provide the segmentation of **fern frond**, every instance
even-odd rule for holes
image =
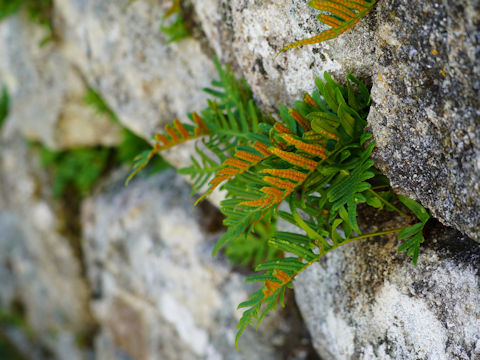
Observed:
[[[373,166],[373,160],[368,160],[375,144],[373,141],[362,153],[359,159],[358,164],[350,174],[344,172],[339,174],[336,181],[332,182],[332,185],[328,192],[328,198],[333,204],[331,209],[336,210],[345,205],[347,205],[348,218],[349,224],[359,235],[360,233],[356,219],[356,206],[357,202],[366,202],[365,198],[361,193],[369,189],[371,186],[366,180],[371,179],[375,174],[370,170]]]
[[[256,224],[253,234],[251,233],[244,237],[233,240],[226,249],[225,253],[232,262],[246,266],[252,266],[252,270],[261,263],[271,261],[279,257],[279,251],[268,244],[268,241],[276,230],[276,222],[269,219],[263,219]]]
[[[177,170],[179,174],[186,175],[190,176],[192,183],[192,195],[198,193],[205,185],[211,178],[215,173],[221,169],[222,165],[218,162],[214,160],[198,147],[196,143],[195,148],[198,158],[191,156],[191,166]]]
[[[171,124],[167,124],[165,127],[164,133],[158,133],[154,135],[155,142],[152,150],[141,154],[136,158],[133,167],[134,169],[125,182],[127,186],[133,177],[146,167],[153,157],[163,151],[171,148],[187,141],[199,138],[200,137],[210,135],[211,133],[209,129],[199,115],[193,112],[192,119],[196,126],[192,127],[191,125],[183,124],[176,118]]]
[[[235,153],[233,157],[225,160],[222,167],[218,171],[216,175],[209,183],[210,187],[207,192],[200,197],[195,204],[195,205],[211,193],[219,186],[226,181],[252,168],[265,159],[269,157],[271,153],[266,145],[257,141],[252,147],[248,147],[244,146],[239,148]]]
[[[315,36],[310,38],[301,40],[288,45],[281,49],[280,53],[296,47],[306,45],[318,43],[338,37],[346,31],[354,27],[362,17],[366,16],[371,11],[377,0],[313,0],[308,3],[309,6],[316,9],[325,12],[317,16],[319,21],[331,27],[330,28]]]
[[[264,285],[238,308],[246,308],[239,322],[236,343],[245,328],[255,320],[260,324],[263,318],[280,303],[283,307],[285,292],[297,275],[327,253],[344,244],[367,237],[399,232],[399,238],[406,241],[398,250],[406,251],[416,264],[420,245],[423,240],[422,230],[430,215],[421,205],[408,199],[399,198],[422,222],[408,227],[361,235],[357,220],[357,204],[364,202],[376,208],[396,211],[403,216],[409,217],[391,202],[394,195],[391,191],[374,191],[388,186],[388,180],[374,167],[370,156],[375,145],[370,134],[364,132],[370,99],[369,91],[354,77],[348,74],[346,88],[335,82],[328,73],[324,74],[324,81],[316,79],[317,90],[303,96],[303,101],[296,101],[292,109],[281,107],[279,120],[263,116],[254,105],[250,90],[244,82],[236,80],[230,72],[217,64],[221,80],[211,83],[218,89],[205,89],[208,93],[216,97],[200,115],[195,113],[190,117],[196,126],[182,124],[177,120],[165,127],[165,133],[157,134],[154,149],[139,156],[139,167],[143,167],[150,158],[160,151],[193,138],[205,136],[202,149],[196,146],[197,157],[192,159],[192,165],[180,172],[191,175],[196,190],[208,183],[209,189],[197,202],[219,187],[226,191],[225,200],[221,202],[221,211],[225,216],[223,223],[227,229],[214,246],[213,255],[227,244],[227,255],[233,253],[236,258],[246,257],[245,263],[257,262],[270,254],[292,256],[278,259],[266,258],[256,269],[263,272],[247,278],[247,282],[260,282]],[[349,17],[358,16],[361,7],[372,6],[374,1],[324,0],[313,2],[317,8],[327,9],[333,14],[332,18],[321,17],[333,25],[343,26]],[[277,216],[296,226],[303,233],[276,232],[273,224]],[[289,206],[289,211],[277,210],[284,200]]]

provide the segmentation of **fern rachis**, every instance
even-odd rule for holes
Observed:
[[[326,25],[330,26],[330,28],[315,36],[310,38],[297,41],[284,47],[280,52],[280,53],[296,47],[306,45],[318,43],[338,37],[346,31],[352,28],[358,23],[360,19],[367,15],[371,11],[377,0],[314,0],[307,3],[312,8],[325,12],[318,15],[317,19]]]

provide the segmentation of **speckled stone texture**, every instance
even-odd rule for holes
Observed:
[[[95,352],[99,359],[158,359],[169,360],[186,359],[273,360],[282,359],[298,360],[315,359],[316,355],[309,345],[309,337],[294,311],[286,318],[284,313],[278,313],[266,320],[258,333],[253,326],[246,330],[240,341],[240,351],[234,351],[235,328],[242,311],[235,309],[253,290],[244,284],[245,275],[235,272],[225,260],[218,256],[212,260],[211,251],[219,233],[208,231],[208,213],[200,207],[194,208],[188,184],[171,170],[147,179],[137,178],[126,189],[123,184],[127,171],[118,172],[92,197],[85,202],[83,208],[84,249],[89,280],[93,288],[93,311],[101,330],[95,341]],[[219,220],[209,215],[214,224]]]
[[[324,360],[373,359],[384,360],[433,359],[437,360],[466,359],[480,359],[480,246],[453,229],[447,229],[437,222],[425,230],[426,239],[416,268],[401,254],[397,254],[398,241],[395,236],[364,240],[344,246],[327,255],[300,275],[295,283],[296,300],[312,336],[314,346]],[[398,226],[395,221],[382,222],[382,219],[376,219],[378,226],[373,231]]]
[[[62,53],[62,43],[50,42],[40,48],[39,43],[46,35],[45,28],[31,22],[26,14],[21,14],[4,20],[0,24],[0,86],[7,88],[11,100],[10,105],[11,111],[3,130],[10,136],[19,131],[27,139],[41,142],[50,148],[59,149],[96,145],[113,146],[121,142],[120,127],[105,116],[97,113],[83,101],[87,91],[87,87],[80,72]]]
[[[368,119],[369,125],[374,134],[378,147],[374,154],[377,165],[384,171],[398,191],[418,200],[432,211],[434,216],[446,224],[454,227],[480,241],[480,53],[480,2],[464,0],[428,1],[393,0],[379,2],[377,9],[376,52],[378,60],[375,68],[372,93],[373,105]]]
[[[62,359],[83,360],[87,355],[85,350],[76,340],[88,338],[95,326],[89,311],[89,287],[82,273],[81,262],[76,253],[71,234],[66,230],[64,213],[60,211],[58,201],[52,197],[50,184],[45,170],[40,167],[39,159],[20,136],[17,134],[6,139],[0,135],[0,315],[12,312],[26,323],[23,328],[17,329],[5,327],[4,318],[0,316],[0,333],[11,335],[10,340],[15,343],[26,358],[37,359]]]
[[[175,118],[186,119],[186,113],[203,109],[207,96],[201,89],[209,85],[216,75],[214,63],[202,50],[200,43],[192,38],[166,45],[166,37],[160,30],[163,16],[171,4],[171,1],[89,0],[56,0],[55,3],[59,27],[64,45],[64,53],[81,72],[89,85],[99,92],[116,113],[121,123],[146,139],[150,139],[153,134]]]
[[[305,93],[314,89],[314,78],[323,76],[323,72],[327,71],[343,80],[346,73],[352,72],[361,78],[369,78],[376,59],[373,39],[375,24],[375,17],[371,16],[361,20],[354,31],[349,32],[338,38],[318,45],[296,48],[276,56],[282,47],[297,40],[313,36],[327,28],[315,18],[320,13],[308,6],[306,1],[292,1],[288,0],[266,1],[190,0],[193,4],[200,25],[210,45],[224,62],[229,62],[237,66],[252,88],[257,102],[264,110],[277,112],[279,104],[291,104]]]

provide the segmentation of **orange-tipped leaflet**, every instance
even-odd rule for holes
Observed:
[[[244,170],[248,169],[251,165],[250,163],[234,158],[228,158],[224,163],[224,165],[232,166],[237,168],[241,170]]]
[[[298,184],[296,184],[292,182],[287,180],[283,180],[275,177],[269,176],[265,176],[263,179],[264,181],[277,187],[288,191],[290,192],[293,191]]]
[[[341,21],[334,17],[329,15],[323,14],[321,14],[317,16],[318,20],[319,20],[327,25],[331,26],[332,27],[338,27],[342,25],[342,21]]]
[[[190,135],[188,131],[178,119],[175,119],[173,123],[175,128],[178,132],[179,133],[182,140],[184,141],[188,139],[189,139]]]
[[[170,139],[168,139],[165,135],[158,133],[156,134],[155,135],[155,139],[157,142],[156,146],[158,143],[160,147],[159,149],[163,148],[167,148],[171,146],[172,146]],[[162,144],[159,144],[160,143]]]
[[[322,11],[326,11],[331,13],[347,21],[355,17],[357,14],[344,6],[333,2],[334,1],[316,1],[314,0],[309,3],[310,6]]]
[[[313,144],[309,144],[305,143],[302,141],[294,138],[290,135],[285,133],[282,137],[283,139],[292,145],[293,145],[298,149],[304,151],[309,154],[321,157],[323,159],[327,158],[326,157],[325,153],[325,149],[321,146]]]
[[[312,97],[307,93],[305,93],[303,97],[304,102],[309,105],[313,107],[318,107],[318,105]]]
[[[302,183],[307,178],[308,174],[300,172],[300,171],[289,169],[264,169],[259,172],[277,176],[275,177],[280,177],[289,179],[298,183]]]
[[[300,125],[305,132],[311,130],[311,127],[309,121],[306,120],[300,113],[293,109],[289,109],[288,111],[290,116]]]
[[[257,141],[254,145],[253,148],[263,155],[267,157],[271,155],[271,153],[268,149],[268,146],[262,143]]]
[[[266,194],[270,195],[274,197],[274,202],[277,203],[281,202],[284,198],[285,196],[285,192],[277,188],[273,187],[262,187],[260,191]]]
[[[288,152],[279,149],[274,147],[272,147],[268,149],[275,155],[292,164],[312,171],[317,167],[318,163],[314,161],[298,155]]]
[[[293,132],[291,131],[286,127],[280,123],[277,122],[274,126],[274,129],[280,134],[286,133],[289,134],[293,134]]]
[[[263,159],[263,157],[253,154],[253,153],[241,150],[240,150],[236,152],[234,156],[239,159],[247,161],[251,163],[252,164],[256,164]]]

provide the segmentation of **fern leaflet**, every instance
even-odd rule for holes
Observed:
[[[325,12],[317,16],[319,21],[331,27],[330,28],[315,36],[307,39],[300,40],[286,46],[280,50],[280,53],[296,47],[306,45],[318,43],[338,37],[346,31],[354,27],[362,17],[366,16],[371,11],[377,0],[313,0],[308,3],[309,6],[316,9]]]

